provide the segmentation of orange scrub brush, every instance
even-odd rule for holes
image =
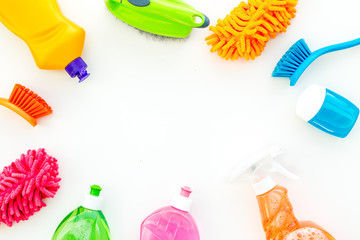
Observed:
[[[0,98],[0,105],[2,105],[17,113],[30,123],[33,127],[37,125],[36,119],[50,114],[52,113],[52,109],[43,99],[33,92],[23,86],[19,84],[16,84],[11,94],[9,99]]]
[[[260,56],[270,38],[275,38],[277,33],[285,32],[288,25],[290,25],[290,19],[295,18],[297,0],[249,0],[248,3],[242,2],[228,15],[222,20],[219,19],[216,26],[210,26],[209,30],[214,33],[206,38],[207,44],[212,46],[211,52],[217,51],[221,58],[235,60],[242,56],[247,60]]]

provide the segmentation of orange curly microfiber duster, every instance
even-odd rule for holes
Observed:
[[[242,56],[247,60],[260,56],[270,38],[270,37],[275,38],[277,33],[285,32],[288,25],[290,25],[290,19],[295,18],[297,0],[249,0],[248,3],[242,2],[227,15],[224,20],[219,19],[216,26],[211,26],[210,30],[215,33],[206,38],[207,44],[212,46],[211,52],[217,51],[221,58],[235,60]]]

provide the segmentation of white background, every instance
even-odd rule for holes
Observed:
[[[358,17],[359,1],[353,0],[342,2],[333,0],[299,1],[297,8],[298,13],[287,32],[270,41],[262,55],[254,61],[225,61],[210,51],[204,40],[209,33],[208,29],[195,29],[187,40],[159,40],[141,34],[110,14],[101,0],[58,0],[64,15],[86,29],[87,35],[83,56],[89,66],[91,77],[81,84],[68,77],[65,71],[45,71],[37,69],[26,44],[0,24],[0,96],[8,98],[15,83],[20,83],[35,91],[52,106],[54,113],[39,120],[39,125],[33,128],[19,116],[5,108],[0,107],[0,166],[8,165],[30,148],[43,147],[60,162],[61,187],[55,198],[46,200],[48,206],[26,221],[10,227],[0,225],[0,238],[8,240],[50,239],[63,217],[79,205],[90,184],[102,185],[105,204],[103,211],[109,223],[113,240],[138,240],[141,221],[153,211],[168,204],[173,194],[178,192],[181,185],[189,184],[194,190],[192,197],[194,203],[192,213],[197,222],[203,240],[265,240],[254,193],[247,183],[229,184],[223,179],[233,166],[268,146],[277,143],[283,148],[284,155],[278,159],[289,169],[303,178],[298,182],[275,176],[276,181],[287,188],[298,220],[312,220],[327,229],[338,240],[356,240],[360,238],[359,230],[360,199],[359,188],[360,127],[358,123],[346,139],[340,139],[326,134],[300,120],[295,113],[296,100],[302,91],[313,82],[339,93],[360,106],[360,47],[323,56],[309,67],[295,87],[289,87],[289,79],[270,78],[274,66],[286,50],[300,38],[304,38],[312,50],[359,37],[360,24]],[[214,25],[218,18],[224,18],[240,1],[193,0],[187,2],[208,15]]]

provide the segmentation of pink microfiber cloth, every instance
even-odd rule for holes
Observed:
[[[26,220],[36,212],[47,205],[41,200],[47,198],[53,198],[59,188],[59,183],[61,179],[57,177],[58,175],[58,167],[57,160],[46,153],[44,149],[36,150],[28,150],[27,154],[22,154],[20,158],[13,162],[10,166],[4,167],[3,171],[0,175],[0,223],[2,222],[11,227],[14,221]]]

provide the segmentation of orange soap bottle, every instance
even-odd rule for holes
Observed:
[[[71,77],[78,77],[80,82],[86,79],[89,75],[86,70],[87,66],[81,57],[85,39],[85,32],[86,31],[63,16],[56,1],[57,0],[0,0],[0,21],[10,30],[19,37],[24,40],[29,47],[34,58],[36,64],[40,69],[51,70],[56,70],[65,69]]]
[[[273,146],[257,155],[237,168],[232,174],[231,179],[234,180],[239,178],[243,180],[250,180],[256,194],[264,230],[266,234],[266,240],[336,240],[329,233],[315,223],[308,221],[298,221],[294,214],[293,209],[288,197],[286,188],[275,184],[273,180],[268,176],[269,172],[277,172],[291,179],[297,179],[298,177],[287,170],[274,160],[274,158],[282,153],[278,146]]]

